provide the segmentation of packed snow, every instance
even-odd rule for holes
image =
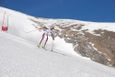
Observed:
[[[34,17],[24,14],[8,9],[1,7],[0,8],[0,24],[1,26],[4,12],[8,13],[5,15],[9,15],[9,21],[8,32],[0,32],[0,77],[47,77],[91,77],[114,77],[115,75],[115,69],[96,63],[88,59],[82,57],[78,55],[77,54],[73,49],[73,48],[72,44],[68,43],[65,42],[64,39],[62,39],[58,37],[56,37],[55,41],[51,41],[53,40],[50,38],[47,44],[47,47],[45,47],[49,50],[45,50],[41,48],[38,48],[37,45],[39,42],[43,33],[43,31],[39,31],[35,29],[34,25],[36,25],[37,24],[29,20],[30,18],[34,18]],[[56,22],[61,22],[59,19],[55,20],[51,19],[49,23],[48,21],[50,20],[46,19],[48,20],[41,19],[40,23],[41,22],[45,23],[45,25],[50,26],[50,25],[55,23]],[[52,53],[50,50],[50,49],[52,45],[54,50]],[[80,22],[75,20],[68,20],[68,22],[72,21],[73,22]],[[80,21],[82,22],[80,23],[84,23],[88,24],[86,22]],[[67,21],[65,20],[63,19],[63,22]],[[83,29],[86,29],[84,25]],[[86,27],[89,29],[91,28]],[[59,53],[54,53],[57,52]]]
[[[39,49],[35,46],[33,45],[28,41],[19,37],[6,33],[0,32],[0,68],[0,77],[47,77],[45,76],[50,77],[114,77],[115,75],[115,69],[105,66],[102,65],[91,61],[92,60],[87,60],[77,56],[78,57],[67,56],[66,54],[66,56],[56,53],[48,51],[46,51],[43,49]]]

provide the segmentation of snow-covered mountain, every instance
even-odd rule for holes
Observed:
[[[1,7],[0,8],[0,25],[3,25],[2,24],[4,12],[6,12],[6,16],[9,16],[9,20],[8,31],[9,32],[5,33],[1,31],[0,34],[1,39],[0,40],[1,44],[0,45],[0,55],[1,59],[0,64],[0,76],[3,77],[8,76],[8,77],[12,76],[16,77],[20,76],[23,77],[27,76],[32,77],[39,77],[37,76],[44,77],[48,76],[51,77],[60,77],[58,76],[65,77],[77,77],[82,77],[80,76],[87,77],[94,77],[98,76],[107,77],[114,77],[115,75],[115,70],[111,68],[101,65],[91,61],[87,58],[85,58],[85,57],[89,57],[90,59],[95,61],[106,65],[113,66],[115,65],[115,36],[115,23],[105,23],[89,22],[76,20],[64,19],[59,19],[37,18],[33,17],[19,12],[8,9]],[[40,31],[35,28],[35,25],[40,26],[44,25],[48,27],[52,25],[55,26],[57,35],[54,42],[52,42],[52,39],[49,39],[48,43],[46,48],[49,49],[46,51],[42,49],[36,47],[41,38],[43,31]],[[52,47],[53,44],[53,48],[54,52],[49,52]],[[1,26],[0,27],[1,30]]]
[[[73,55],[77,55],[78,57],[77,53],[82,54],[80,55],[88,57],[91,59],[95,61],[106,65],[113,66],[114,66],[115,62],[115,56],[114,52],[115,52],[114,46],[115,42],[114,41],[115,23],[105,23],[89,22],[76,20],[64,19],[55,19],[41,18],[37,18],[24,14],[11,10],[1,7],[0,10],[1,10],[0,14],[1,16],[0,20],[2,21],[3,19],[3,15],[5,11],[8,14],[5,16],[9,16],[9,28],[8,33],[16,35],[28,40],[29,40],[36,45],[38,45],[37,44],[41,38],[42,34],[43,33],[35,29],[34,25],[42,26],[43,25],[48,26],[46,27],[53,25],[57,27],[58,28],[57,30],[58,36],[54,42],[55,42],[55,47],[53,48],[57,49],[62,50],[61,52],[65,54]],[[51,40],[50,40],[47,46],[49,46],[46,48],[51,48]],[[63,44],[61,45],[60,46],[60,41]],[[65,44],[66,42],[66,46]],[[1,23],[2,25],[2,22]]]

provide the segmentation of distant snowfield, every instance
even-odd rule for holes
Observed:
[[[104,30],[111,31],[115,32],[115,23],[92,23],[88,24],[82,27],[82,30],[87,30],[87,28],[89,32],[96,30],[100,30],[98,29]]]
[[[0,7],[0,25],[2,24],[3,14],[6,10],[7,15],[10,15],[9,20],[9,29],[7,33],[1,32],[0,33],[0,77],[114,77],[115,75],[115,69],[113,69],[91,61],[86,58],[84,58],[80,56],[75,53],[72,47],[72,44],[68,43],[67,44],[64,40],[58,37],[57,36],[54,42],[52,42],[51,37],[49,40],[46,48],[49,50],[45,51],[44,49],[38,48],[37,49],[37,44],[38,44],[41,38],[43,32],[41,31],[36,30],[33,25],[34,23],[34,25],[36,24],[28,19],[31,18],[35,18],[21,13]],[[50,19],[52,20],[47,20],[39,19],[40,21],[45,23],[45,25],[49,25],[48,26],[56,22],[58,22],[60,23],[61,21],[66,22],[63,20],[56,20]],[[93,27],[90,29],[90,24],[89,26],[85,26],[81,28],[84,29],[94,30],[98,28],[97,27]],[[58,52],[60,52],[58,53],[54,53],[49,51],[50,50],[52,45],[54,45],[53,47],[54,51]],[[104,28],[102,29],[106,29],[114,31],[111,28]],[[90,22],[87,23],[82,21],[81,22],[81,23],[85,23],[88,25]],[[69,22],[73,22],[73,20],[66,20]],[[74,22],[79,22],[81,21],[75,21],[74,19]],[[65,55],[60,54],[59,53],[62,53]]]

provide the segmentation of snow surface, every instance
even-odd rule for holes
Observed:
[[[76,54],[73,49],[72,44],[68,43],[67,43],[62,39],[58,37],[56,38],[54,42],[52,42],[51,37],[49,40],[46,48],[48,49],[47,51],[43,50],[45,49],[37,48],[37,45],[41,38],[43,31],[39,31],[34,28],[33,24],[36,24],[28,19],[30,18],[34,18],[34,17],[24,14],[1,7],[0,8],[0,25],[2,24],[3,14],[5,12],[8,14],[6,15],[10,15],[9,20],[9,29],[7,33],[1,32],[0,33],[0,77],[47,77],[91,77],[114,77],[115,75],[115,69],[108,67],[102,65],[91,61],[91,60],[84,58]],[[41,22],[45,23],[45,25],[49,25],[48,26],[55,23],[55,22],[59,22],[60,23],[61,21],[66,22],[66,20],[62,20],[56,19],[58,20],[49,19],[51,20],[45,19],[41,19]],[[54,52],[51,52],[49,51],[52,45],[54,45]],[[77,22],[79,21],[67,20],[69,22]],[[55,51],[58,52],[60,52],[58,53],[54,53]],[[60,53],[62,53],[65,55],[59,54]],[[82,29],[86,29],[85,27]],[[82,23],[84,22],[82,21],[81,21]]]
[[[97,23],[91,22],[93,23],[90,23],[82,27],[82,30],[87,30],[87,28],[89,32],[93,32],[92,31],[101,29],[102,30],[112,31],[115,32],[115,23]]]
[[[29,43],[30,42],[19,37],[6,33],[0,32],[0,68],[0,77],[114,77],[115,75],[115,69],[105,66],[102,65],[91,61],[92,60],[87,60],[77,56],[78,57],[66,56],[59,54],[48,51],[42,50],[44,49],[39,49],[33,45]]]

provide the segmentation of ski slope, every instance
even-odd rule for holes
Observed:
[[[29,41],[30,41],[30,43],[35,45],[36,47],[39,42],[42,36],[43,32],[44,31],[39,31],[35,29],[34,25],[36,25],[37,24],[33,22],[29,19],[35,19],[37,18],[21,13],[17,11],[12,11],[14,10],[7,9],[3,7],[0,7],[0,26],[2,23],[4,12],[6,12],[6,16],[9,16],[9,28],[8,33],[18,36]],[[55,23],[56,23],[60,25],[62,25],[62,26],[67,24],[67,26],[71,25],[72,24],[83,24],[86,26],[83,26],[81,30],[87,30],[92,33],[96,35],[98,35],[93,32],[94,30],[98,30],[101,29],[111,31],[115,31],[115,23],[103,23],[89,22],[76,20],[64,19],[52,19],[38,18],[38,21],[44,23],[44,25],[49,26]],[[75,51],[73,49],[73,45],[69,43],[67,43],[63,40],[65,39],[62,39],[58,37],[57,37],[53,43],[55,44],[53,44],[54,46],[54,50],[60,50],[57,52],[63,53],[69,55],[76,56],[80,56],[78,55],[77,55]],[[49,49],[50,51],[52,44],[52,39],[50,38],[47,44],[47,49]],[[39,26],[41,26],[40,24]]]
[[[0,77],[114,77],[115,75],[115,69],[93,62],[89,60],[84,59],[80,57],[64,56],[60,54],[55,53],[48,51],[42,50],[44,49],[39,49],[33,45],[29,43],[30,42],[19,37],[6,33],[0,32]]]
[[[9,16],[9,28],[8,33],[18,36],[27,40],[31,42],[30,43],[35,45],[36,47],[37,45],[41,39],[42,37],[43,31],[40,31],[36,30],[34,26],[32,26],[37,24],[29,20],[30,18],[34,18],[34,17],[24,14],[14,11],[1,7],[0,8],[1,12],[0,13],[0,20],[2,25],[2,21],[3,17],[5,11],[6,12],[6,16],[10,15]],[[53,41],[54,45],[53,49],[59,50],[60,53],[63,53],[68,55],[72,55],[77,56],[75,55],[80,56],[75,53],[77,52],[74,52],[72,45],[73,44],[67,44],[64,40],[57,37],[55,41],[54,42]],[[50,37],[47,44],[47,49],[49,49],[50,51],[52,44],[52,40]],[[55,22],[55,20],[50,20],[50,22],[42,20],[40,21],[43,22],[47,24],[48,26]],[[61,41],[61,45],[60,43]]]
[[[72,44],[67,43],[62,39],[58,37],[57,36],[54,42],[53,41],[54,45],[54,48],[53,46],[54,51],[59,52],[59,53],[50,52],[50,49],[52,45],[52,42],[51,37],[49,40],[46,48],[48,49],[47,51],[43,50],[45,49],[37,48],[37,45],[41,38],[43,32],[41,31],[36,30],[33,25],[34,24],[35,25],[37,24],[29,20],[30,18],[34,18],[34,17],[24,14],[8,9],[1,7],[0,8],[0,26],[2,23],[3,13],[6,12],[9,17],[9,28],[8,32],[0,32],[0,77],[114,77],[115,75],[115,69],[96,63],[86,58],[84,58],[76,54],[73,49]],[[62,20],[59,19],[57,20],[50,19],[50,20],[39,19],[39,21],[45,23],[45,25],[49,26],[54,23],[56,22],[60,23],[61,21],[65,22],[65,20]],[[67,21],[70,23],[73,22],[78,22],[86,24],[88,23],[81,21],[70,20],[66,20]],[[84,29],[86,29],[85,26]],[[90,23],[89,21],[88,24]],[[0,27],[1,29],[1,25]]]

